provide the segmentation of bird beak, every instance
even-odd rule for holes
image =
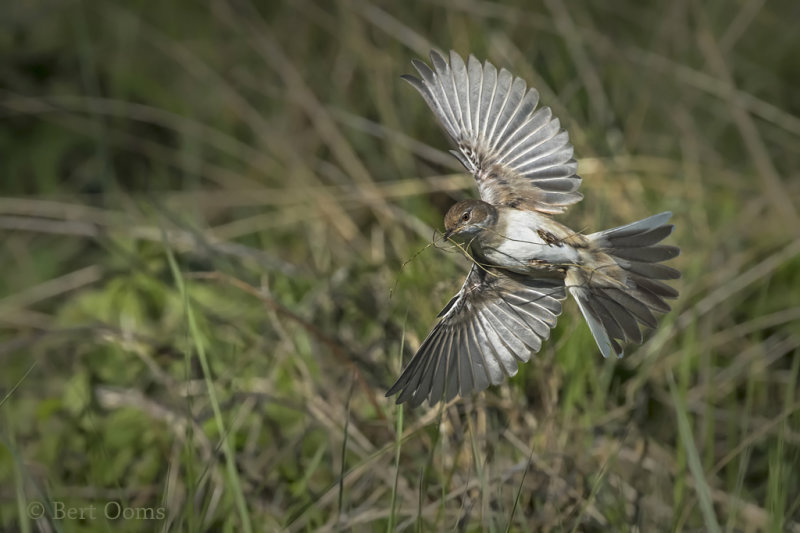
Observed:
[[[446,240],[448,240],[454,232],[455,231],[451,229],[444,232],[443,237]]]

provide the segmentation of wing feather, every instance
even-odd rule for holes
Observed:
[[[500,383],[518,372],[518,363],[528,361],[532,353],[538,351],[554,326],[561,311],[561,302],[566,296],[563,279],[535,279],[498,270],[473,266],[462,288],[441,313],[441,317],[393,386],[387,391],[387,396],[398,394],[397,403],[408,402],[412,406],[418,405],[427,399],[432,406],[442,399],[449,400],[457,394],[464,396]]]
[[[466,65],[461,57],[453,52],[451,52],[450,59],[453,83],[457,94],[459,107],[461,112],[461,118],[464,131],[471,132],[473,131],[470,101],[471,85]]]
[[[487,340],[488,350],[496,366],[496,370],[491,383],[495,385],[502,383],[507,376],[514,376],[517,372],[515,357],[503,342],[501,337],[493,325],[487,322],[483,316],[479,314],[476,321],[483,330]]]
[[[497,335],[498,339],[507,349],[508,354],[512,356],[508,362],[504,362],[506,369],[510,376],[516,375],[517,369],[517,365],[515,359],[526,363],[530,357],[530,353],[526,345],[518,339],[514,332],[510,330],[491,313],[488,306],[482,314],[485,321],[494,331]]]
[[[445,401],[449,401],[455,397],[458,393],[460,380],[459,373],[459,364],[462,359],[452,352],[448,354],[449,362],[446,376],[447,384],[445,391]]]
[[[476,335],[478,339],[480,348],[480,356],[482,361],[485,365],[486,371],[490,384],[496,385],[502,382],[505,376],[500,362],[492,345],[493,340],[482,322],[476,317],[472,324],[476,331]]]
[[[490,62],[481,63],[472,55],[465,61],[457,53],[450,51],[449,60],[433,50],[430,57],[432,67],[414,59],[413,64],[421,77],[402,76],[421,94],[441,125],[457,146],[456,156],[469,172],[474,174],[482,200],[495,205],[511,205],[523,209],[532,209],[547,213],[560,213],[583,197],[577,192],[581,179],[576,175],[577,166],[567,132],[562,130],[559,121],[548,107],[537,108],[540,94],[533,88],[528,88],[526,82],[504,69],[497,70]],[[558,182],[548,182],[553,178],[558,178]]]
[[[532,352],[537,352],[541,347],[543,337],[539,336],[528,324],[517,315],[511,311],[504,305],[498,305],[490,308],[490,311],[500,319],[513,325],[516,333],[522,341],[529,349]],[[549,328],[547,332],[549,336]]]
[[[472,141],[476,142],[478,139],[481,121],[481,104],[483,96],[484,78],[483,71],[478,60],[471,54],[468,59],[467,67],[468,75],[470,82],[469,99],[471,122]]]
[[[413,393],[413,399],[409,402],[411,406],[418,406],[426,399],[426,395],[417,393],[422,390],[430,391],[439,363],[443,359],[440,354],[446,353],[451,349],[453,338],[453,334],[441,335],[441,343],[436,346],[436,350],[429,353],[427,359],[427,365],[418,371],[420,378],[416,389],[410,385],[406,388]]]
[[[539,143],[537,138],[507,153],[508,153],[507,161],[504,160],[503,163],[516,166],[523,169],[537,162],[543,167],[551,166],[545,161],[541,161],[541,158],[554,154],[559,156],[557,163],[562,163],[567,161],[572,158],[573,150],[568,140],[567,132],[564,131],[558,132],[559,126],[556,118],[553,126],[549,125],[545,127],[549,130],[542,133],[546,135],[553,134]]]
[[[491,140],[496,138],[495,133],[504,110],[511,95],[513,76],[509,71],[503,68],[499,71],[498,75],[497,84],[495,88],[495,96],[492,107],[487,118],[491,123],[491,128],[488,132],[486,137],[487,151],[492,149]]]
[[[555,132],[557,133],[560,127],[560,123],[556,119],[552,120],[552,113],[549,107],[543,107],[535,112],[525,124],[525,130],[514,139],[515,143],[507,148],[503,146],[497,149],[507,155],[499,161],[506,163],[513,162],[518,156],[523,155],[549,138],[553,136],[552,126],[555,122]]]
[[[442,397],[444,391],[446,376],[446,369],[450,352],[441,352],[436,355],[435,365],[433,370],[434,372],[431,387],[429,394],[424,394],[420,396],[420,403],[428,396],[431,402],[438,402]]]
[[[462,332],[464,337],[463,345],[468,356],[465,359],[464,357],[454,358],[458,360],[459,376],[459,389],[462,394],[466,391],[471,391],[474,386],[472,374],[471,349],[471,345],[466,332]]]
[[[431,333],[432,343],[423,351],[421,346],[420,352],[424,354],[421,358],[417,368],[411,373],[403,386],[405,387],[402,396],[404,401],[411,399],[412,393],[423,385],[421,383],[427,379],[430,382],[434,373],[430,367],[438,360],[437,356],[441,351],[443,343],[447,342],[450,337],[444,334],[444,330],[438,330]],[[412,405],[415,400],[412,399]]]
[[[496,68],[488,62],[484,64],[482,71],[483,73],[483,86],[481,104],[479,109],[481,116],[479,136],[477,140],[480,141],[487,138],[488,132],[489,121],[497,92],[498,76]]]
[[[506,102],[497,120],[497,124],[498,128],[493,138],[489,140],[493,145],[493,147],[498,153],[502,153],[502,149],[505,143],[507,143],[510,135],[517,132],[513,124],[518,115],[523,102],[526,88],[526,84],[521,78],[515,78],[512,83]]]

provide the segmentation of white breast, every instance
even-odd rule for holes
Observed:
[[[573,247],[565,243],[553,244],[545,242],[538,230],[553,232],[547,228],[553,225],[552,220],[536,212],[512,209],[507,209],[500,213],[506,225],[498,224],[498,234],[481,239],[477,242],[476,251],[491,264],[524,273],[541,268],[536,262],[544,262],[550,264],[575,264],[578,260],[578,253]]]

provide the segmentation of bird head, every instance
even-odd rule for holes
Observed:
[[[444,238],[458,237],[462,239],[473,237],[486,228],[494,224],[497,219],[497,211],[495,207],[481,200],[470,199],[458,202],[449,209],[445,216],[444,221],[445,230]]]

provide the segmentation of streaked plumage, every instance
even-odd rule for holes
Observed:
[[[470,56],[466,64],[459,55],[451,51],[449,64],[439,53],[431,52],[432,68],[417,59],[412,62],[422,78],[403,76],[422,96],[458,149],[451,151],[476,179],[481,199],[458,202],[445,215],[445,238],[455,237],[468,245],[475,262],[461,290],[439,315],[440,319],[387,395],[399,394],[397,401],[418,405],[428,398],[430,405],[497,384],[517,372],[517,362],[525,362],[538,350],[556,323],[567,288],[575,298],[604,357],[623,354],[621,342],[642,342],[641,326],[656,327],[653,311],[667,312],[670,308],[663,298],[676,298],[678,293],[660,280],[680,278],[678,270],[660,263],[678,255],[679,248],[657,244],[671,233],[673,226],[667,224],[672,213],[663,213],[620,227],[584,236],[550,218],[583,198],[577,190],[581,182],[568,135],[547,107],[537,109],[538,93],[519,78]]]

